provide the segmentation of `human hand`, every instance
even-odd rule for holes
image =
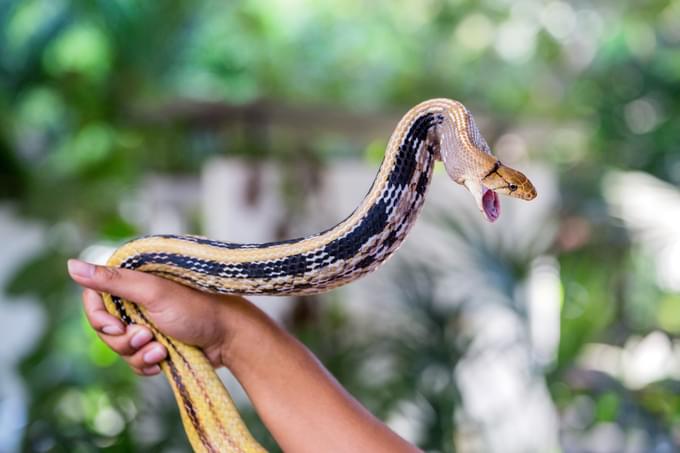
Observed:
[[[265,424],[284,451],[329,451],[414,452],[418,450],[402,439],[367,411],[340,386],[304,346],[278,326],[256,307],[241,297],[206,294],[146,273],[103,266],[94,266],[75,259],[68,262],[70,276],[84,288],[83,301],[87,318],[104,342],[123,357],[139,375],[154,375],[160,371],[158,365],[168,353],[161,344],[152,340],[151,332],[145,327],[137,325],[124,326],[122,322],[107,312],[99,292],[106,292],[137,303],[145,309],[147,317],[165,334],[201,348],[214,366],[224,365],[229,367],[246,391]]]
[[[88,320],[100,338],[126,361],[137,374],[150,376],[160,373],[159,363],[168,356],[165,347],[153,339],[151,331],[145,326],[132,324],[127,327],[116,317],[107,312],[100,293],[106,292],[136,303],[145,308],[147,317],[164,333],[179,340],[202,349],[213,366],[229,366],[236,333],[264,315],[249,302],[240,297],[209,294],[200,292],[171,281],[142,272],[103,266],[97,266],[77,260],[68,260],[69,273],[76,282],[85,288],[82,295],[85,312]]]

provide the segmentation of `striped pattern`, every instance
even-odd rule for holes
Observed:
[[[345,284],[373,271],[393,255],[407,235],[421,210],[435,161],[442,158],[460,159],[461,181],[465,177],[481,178],[496,163],[467,110],[459,102],[436,98],[414,107],[400,121],[389,142],[385,156],[372,187],[360,205],[348,218],[326,231],[305,238],[262,244],[239,244],[212,240],[196,236],[162,235],[144,237],[125,244],[109,259],[109,265],[149,272],[203,291],[227,294],[299,295],[320,293]],[[206,359],[199,350],[166,336],[158,331],[135,304],[106,294],[106,308],[127,323],[139,323],[149,326],[157,338],[170,352],[163,369],[171,384],[179,405],[186,432],[195,451],[208,452],[258,452],[263,450],[248,432],[230,398]]]
[[[393,253],[405,237],[423,202],[435,158],[435,144],[427,141],[428,132],[439,119],[429,113],[417,119],[406,135],[387,180],[358,222],[347,225],[348,219],[331,230],[347,230],[335,239],[300,253],[295,253],[272,260],[233,262],[222,259],[201,259],[179,253],[163,252],[149,252],[131,256],[121,263],[120,267],[173,274],[183,283],[208,291],[224,293],[285,295],[314,293],[336,287],[338,282],[350,277],[355,278],[373,270]],[[307,238],[261,245],[248,245],[240,248],[238,244],[221,242],[193,236],[162,235],[148,238],[154,240],[170,240],[214,248],[227,254],[234,249],[265,250],[284,244],[294,250],[305,242]],[[236,292],[231,282],[237,282],[241,285]]]

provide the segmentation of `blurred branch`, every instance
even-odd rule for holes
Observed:
[[[393,129],[400,117],[400,113],[361,113],[338,110],[336,106],[296,106],[269,100],[264,100],[246,104],[234,104],[218,101],[206,101],[187,99],[176,99],[157,106],[136,106],[131,109],[131,116],[134,120],[151,125],[181,123],[211,127],[217,127],[233,124],[264,124],[289,128],[302,133],[317,132],[331,132],[350,136],[354,138],[373,138]]]

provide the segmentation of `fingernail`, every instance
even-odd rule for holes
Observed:
[[[119,335],[124,333],[123,329],[119,326],[115,325],[107,325],[102,328],[102,332],[109,335]]]
[[[70,259],[67,263],[68,269],[70,274],[86,278],[90,278],[94,275],[95,267],[94,265],[78,260],[74,259]]]
[[[144,362],[150,364],[157,363],[162,360],[166,357],[166,352],[163,347],[159,345],[152,348],[151,350],[144,354],[143,358]]]
[[[149,331],[145,330],[141,330],[141,331],[134,335],[130,341],[130,345],[134,348],[137,349],[147,343],[152,339],[152,335]]]
[[[143,373],[147,375],[151,375],[159,373],[161,370],[159,365],[155,365],[153,366],[147,367],[143,369]]]

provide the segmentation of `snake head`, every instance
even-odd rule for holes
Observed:
[[[532,200],[538,195],[533,185],[524,174],[520,172],[503,165],[500,161],[496,161],[488,172],[480,178],[465,178],[463,182],[465,186],[473,196],[480,210],[488,221],[493,222],[499,218],[500,214],[500,202],[498,194],[502,194],[526,200]]]
[[[483,186],[494,192],[529,201],[535,198],[537,194],[535,187],[523,173],[506,166],[497,160],[491,170],[482,178],[481,182]]]

